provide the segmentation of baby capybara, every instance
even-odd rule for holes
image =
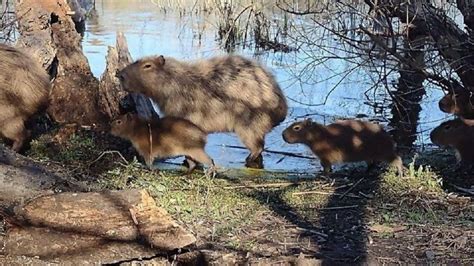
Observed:
[[[164,115],[185,118],[202,128],[206,133],[219,132],[235,132],[246,147],[250,150],[250,154],[246,159],[246,166],[257,168],[263,167],[261,154],[264,148],[264,137],[274,127],[283,121],[287,114],[287,103],[282,91],[271,73],[255,62],[240,56],[230,55],[187,63],[168,57],[159,56],[143,58],[127,66],[117,74],[124,89],[130,92],[138,92],[150,97],[159,105],[160,109]]]
[[[206,142],[206,133],[189,121],[181,118],[171,117],[167,117],[154,119],[150,122],[142,119],[136,114],[129,113],[121,116],[111,122],[111,133],[116,136],[129,140],[137,151],[146,161],[147,166],[151,168],[153,162],[156,157],[160,159],[179,156],[185,156],[188,166],[188,172],[192,172],[196,166],[196,162],[205,164],[212,167],[214,165],[213,161],[206,153],[204,149]]]
[[[474,164],[474,126],[469,125],[460,119],[456,119],[448,121],[442,123],[431,132],[430,135],[431,141],[435,144],[440,146],[453,148],[456,152],[456,157],[459,163],[464,164]]]
[[[5,138],[13,142],[12,149],[18,152],[22,148],[25,141],[29,136],[28,130],[25,127],[25,122],[41,110],[46,109],[48,102],[51,85],[49,76],[39,63],[29,55],[22,51],[4,44],[0,44],[0,134]]]
[[[340,162],[349,162],[366,161],[369,167],[375,162],[382,161],[389,162],[392,166],[396,167],[401,176],[403,168],[401,159],[397,154],[395,148],[395,143],[389,134],[380,126],[373,123],[355,120],[340,120],[332,124],[325,126],[307,119],[307,120],[294,123],[284,130],[282,135],[284,140],[288,143],[300,143],[305,144],[310,147],[314,154],[319,157],[325,173],[330,173],[332,164]]]
[[[469,119],[474,119],[474,92],[467,89],[459,89],[450,92],[442,98],[439,102],[439,107],[441,111],[448,113],[453,114]]]

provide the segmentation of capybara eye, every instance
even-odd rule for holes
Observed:
[[[117,120],[116,123],[118,125],[119,125],[123,122],[121,120]]]
[[[444,127],[446,131],[447,130],[448,130],[452,127],[449,125],[447,125]]]
[[[152,66],[152,64],[148,63],[144,65],[143,68],[146,69],[150,69]]]
[[[295,125],[293,128],[294,131],[298,131],[301,130],[301,126],[299,125]]]

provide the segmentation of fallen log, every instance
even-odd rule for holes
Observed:
[[[51,172],[27,158],[16,154],[0,144],[0,217],[7,221],[6,237],[0,239],[0,247],[6,246],[1,255],[12,256],[38,256],[42,258],[62,258],[95,262],[102,261],[109,263],[140,257],[147,257],[189,246],[196,241],[195,237],[174,221],[165,210],[159,207],[146,191],[140,190],[89,192],[85,193],[69,192],[55,194],[56,191],[83,191],[87,190],[68,178]]]
[[[79,193],[64,193],[40,197],[14,210],[17,218],[35,226],[51,228],[61,232],[69,232],[98,237],[109,240],[134,241],[144,238],[151,246],[160,250],[172,250],[188,246],[196,241],[195,237],[173,221],[165,210],[157,206],[152,197],[145,190],[125,190],[127,191]]]
[[[143,246],[138,243],[126,242],[108,241],[97,237],[71,233],[60,232],[47,228],[21,227],[17,227],[8,230],[7,236],[5,240],[4,251],[13,261],[13,257],[28,257],[41,259],[42,262],[51,262],[58,261],[64,263],[66,262],[71,265],[81,265],[90,263],[95,265],[115,263],[132,259],[137,259],[152,257],[156,256],[157,251],[151,248]]]

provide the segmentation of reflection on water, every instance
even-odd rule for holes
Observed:
[[[140,0],[123,1],[119,0],[97,0],[95,13],[87,22],[87,28],[84,35],[83,48],[89,60],[94,75],[99,77],[105,68],[105,57],[108,45],[115,45],[116,31],[125,32],[132,57],[136,59],[148,55],[160,54],[186,60],[209,57],[225,53],[217,40],[218,27],[215,18],[210,12],[197,15],[162,7],[152,1]],[[363,104],[366,99],[365,92],[374,83],[370,72],[362,69],[354,69],[353,63],[341,60],[315,66],[309,71],[306,67],[311,58],[301,52],[280,53],[264,52],[240,47],[234,52],[258,59],[273,72],[288,98],[291,109],[288,119],[266,137],[266,148],[271,150],[292,152],[308,156],[312,156],[308,149],[300,145],[285,144],[281,137],[282,130],[297,118],[310,114],[314,120],[327,124],[339,117],[356,117],[360,114],[386,122],[390,115],[390,110],[380,110],[378,106]],[[215,160],[218,165],[238,168],[243,166],[249,151],[225,147],[234,145],[241,146],[238,139],[232,134],[214,134],[209,136],[208,152]],[[429,143],[429,130],[437,125],[445,115],[437,108],[437,101],[442,95],[442,91],[430,90],[421,106],[420,123],[417,129],[421,133],[416,140],[418,144]],[[315,171],[319,170],[319,161],[292,157],[265,152],[264,157],[265,168],[272,169]],[[312,31],[313,34],[321,34],[321,36],[304,36],[308,38],[323,40],[325,47],[333,47],[333,50],[314,52],[323,53],[341,53],[342,49],[337,49],[340,44],[331,38],[325,38],[322,31]],[[342,82],[338,79],[330,78],[338,73],[349,73]],[[297,20],[298,26],[302,27],[308,22]],[[374,97],[386,98],[383,91]]]

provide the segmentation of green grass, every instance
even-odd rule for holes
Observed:
[[[187,224],[193,224],[202,225],[208,228],[208,233],[214,237],[218,237],[238,231],[248,224],[252,223],[258,210],[262,209],[256,200],[248,197],[238,191],[224,188],[233,184],[229,181],[222,179],[211,178],[201,173],[197,173],[190,176],[184,176],[176,171],[151,171],[144,169],[136,160],[125,166],[118,166],[99,177],[99,183],[103,189],[115,189],[138,188],[146,189],[156,200],[159,205],[163,207],[177,219]]]
[[[388,191],[396,197],[397,196],[412,192],[416,192],[418,193],[422,192],[438,194],[443,193],[442,184],[442,178],[437,175],[431,168],[430,166],[422,165],[416,166],[415,159],[408,165],[408,168],[403,178],[399,177],[395,170],[390,170],[383,174],[382,175],[382,184],[381,182],[382,191]]]
[[[255,226],[266,226],[261,220],[262,215],[279,215],[272,211],[285,208],[303,219],[317,223],[321,216],[321,208],[325,208],[331,198],[331,206],[343,206],[359,204],[373,210],[373,216],[368,217],[367,222],[385,224],[389,226],[418,224],[437,225],[462,224],[469,220],[469,214],[465,213],[455,219],[447,216],[449,206],[444,199],[447,195],[443,190],[440,176],[425,164],[417,165],[414,160],[408,165],[404,178],[400,178],[395,171],[390,170],[381,174],[377,193],[365,204],[363,199],[358,200],[347,197],[338,201],[339,196],[330,197],[335,188],[329,185],[331,179],[338,180],[337,186],[360,179],[366,173],[357,173],[346,181],[341,178],[347,173],[340,173],[325,180],[320,178],[292,179],[283,173],[253,170],[238,171],[235,169],[223,172],[216,178],[211,178],[200,172],[190,175],[183,175],[184,170],[150,171],[135,159],[125,163],[113,155],[105,156],[94,164],[100,171],[91,170],[91,162],[96,160],[101,153],[108,149],[101,138],[86,132],[77,132],[61,145],[52,145],[46,136],[34,141],[28,155],[38,160],[56,162],[70,169],[80,169],[74,172],[81,174],[85,173],[93,189],[108,189],[117,190],[134,188],[147,190],[154,198],[158,204],[164,208],[176,219],[208,241],[221,241],[228,247],[251,251],[256,244],[252,238],[241,233]],[[359,189],[367,191],[364,182],[372,183],[375,176],[368,177],[352,191],[356,196]],[[303,191],[319,191],[324,193],[297,194]],[[253,188],[235,188],[243,185],[255,185]],[[284,185],[265,187],[270,183]]]
[[[97,157],[100,152],[97,147],[98,147],[92,135],[85,132],[78,132],[72,135],[71,135],[67,142],[62,146],[52,144],[51,140],[51,135],[44,135],[38,139],[32,140],[31,143],[31,148],[26,154],[38,160],[52,160],[66,164],[85,162],[89,160],[93,160],[94,156]]]

